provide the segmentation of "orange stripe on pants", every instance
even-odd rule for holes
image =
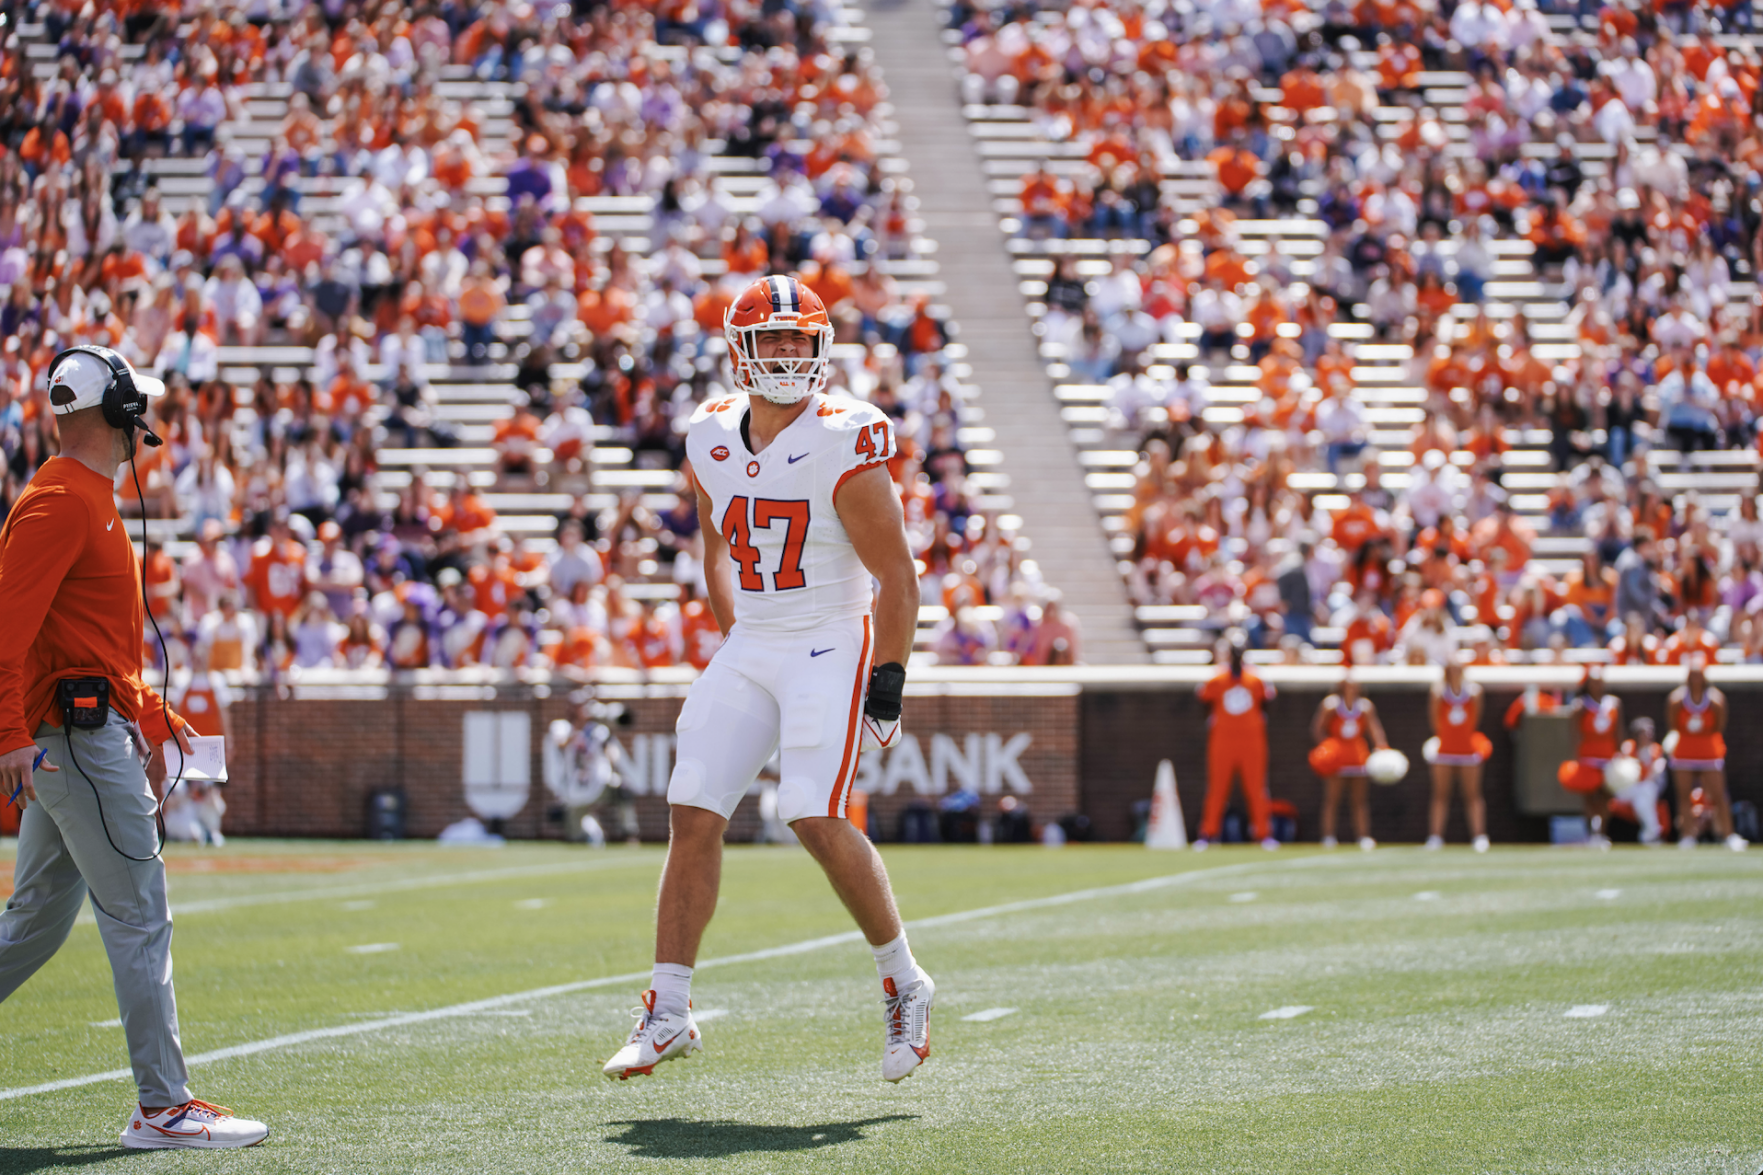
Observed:
[[[1221,833],[1222,820],[1231,792],[1233,778],[1240,779],[1255,840],[1264,840],[1270,836],[1270,802],[1266,787],[1267,748],[1264,740],[1254,739],[1223,746],[1215,736],[1208,748],[1209,776],[1199,835],[1208,840],[1217,840]]]

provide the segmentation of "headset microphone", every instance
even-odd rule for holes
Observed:
[[[149,447],[159,447],[163,445],[162,439],[143,423],[137,422],[135,426],[142,434],[142,438]]]

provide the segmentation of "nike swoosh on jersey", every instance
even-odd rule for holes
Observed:
[[[810,455],[807,453],[791,456],[787,458],[787,464],[793,464]]]
[[[107,525],[106,530],[108,532],[112,530],[114,526],[115,519],[112,519]]]
[[[832,647],[827,649],[813,650],[810,651],[810,657],[816,657],[835,650]]]

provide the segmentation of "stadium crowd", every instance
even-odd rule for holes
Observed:
[[[637,470],[680,470],[685,423],[697,403],[724,390],[722,312],[747,283],[770,272],[794,271],[825,300],[839,328],[831,389],[868,398],[896,419],[901,455],[894,467],[929,602],[948,608],[933,654],[951,663],[1075,660],[1078,639],[995,508],[975,488],[961,421],[967,398],[930,296],[897,283],[888,264],[917,258],[907,189],[878,148],[885,91],[864,53],[846,50],[824,5],[713,0],[537,6],[524,3],[61,3],[10,6],[0,70],[0,435],[0,518],[57,443],[43,380],[49,359],[77,342],[108,344],[169,383],[151,422],[168,443],[143,452],[118,490],[126,511],[175,522],[176,538],[146,547],[149,605],[177,651],[217,670],[272,674],[313,667],[703,667],[720,639],[704,599],[696,505],[682,470],[668,496],[597,487],[594,442],[627,447]],[[494,422],[490,467],[449,460],[467,427],[437,391],[460,374],[510,387],[513,410]],[[653,214],[647,239],[597,231],[588,197],[628,197]],[[227,133],[261,98],[286,99],[260,158]],[[504,528],[492,497],[542,491],[555,526]],[[503,84],[513,104],[506,121],[459,94],[461,80]],[[165,174],[207,176],[206,192],[176,210],[159,182]],[[751,198],[735,198],[716,180],[720,155],[761,180]],[[310,364],[290,365],[288,346],[311,348]],[[158,159],[203,161],[173,172]]]
[[[1462,647],[1479,660],[1677,661],[1692,651],[1763,662],[1763,534],[1754,475],[1763,364],[1763,307],[1753,295],[1763,163],[1757,46],[1715,33],[1749,27],[1750,4],[1405,0],[980,2],[955,0],[949,20],[965,55],[969,101],[1023,105],[1048,158],[1022,176],[1017,232],[1054,261],[1037,324],[1059,380],[1105,386],[1110,435],[1139,450],[1135,491],[1124,517],[1130,590],[1139,605],[1202,605],[1212,628],[1236,626],[1299,661],[1334,643],[1348,661],[1441,661]],[[1422,391],[1412,424],[1380,423],[1355,384],[1356,361],[1346,338],[1404,355],[1395,378]],[[1569,304],[1565,330],[1539,342],[1523,304],[1492,285],[1525,255],[1551,301]],[[1667,491],[1649,457],[1676,449],[1682,471],[1742,471]],[[1179,212],[1170,192],[1197,168],[1216,181],[1222,199]],[[1081,272],[1067,238],[1111,238],[1109,273]],[[1208,410],[1208,390],[1234,364],[1228,383],[1254,385],[1241,412]],[[1433,71],[1457,71],[1453,106],[1427,104]],[[1290,249],[1268,220],[1301,221],[1315,252]],[[1522,491],[1505,486],[1516,445],[1535,447]],[[1551,545],[1569,559],[1537,559],[1541,540],[1585,538]],[[1581,33],[1556,32],[1549,14],[1573,17]]]

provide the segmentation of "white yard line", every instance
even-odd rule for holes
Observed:
[[[525,990],[420,1012],[388,1016],[381,1019],[306,1030],[187,1056],[187,1067],[293,1047],[320,1040],[364,1034],[440,1020],[469,1016],[528,1002],[588,990],[649,980],[650,972],[646,970]],[[1131,896],[1181,886],[1197,880],[1345,858],[1302,857],[1284,862],[1256,861],[1189,871],[1114,886],[1098,887],[908,921],[908,928],[920,930],[1111,897]],[[699,962],[698,969],[770,960],[863,941],[860,932],[852,931]],[[0,1101],[132,1077],[131,1070],[120,1069],[0,1091]]]
[[[1015,1013],[1019,1009],[1008,1007],[995,1007],[960,1017],[963,1022],[970,1022],[983,1023],[993,1021]]]
[[[1292,1005],[1274,1009],[1259,1015],[1257,1019],[1266,1020],[1283,1020],[1292,1019],[1314,1010],[1314,1006]]]

